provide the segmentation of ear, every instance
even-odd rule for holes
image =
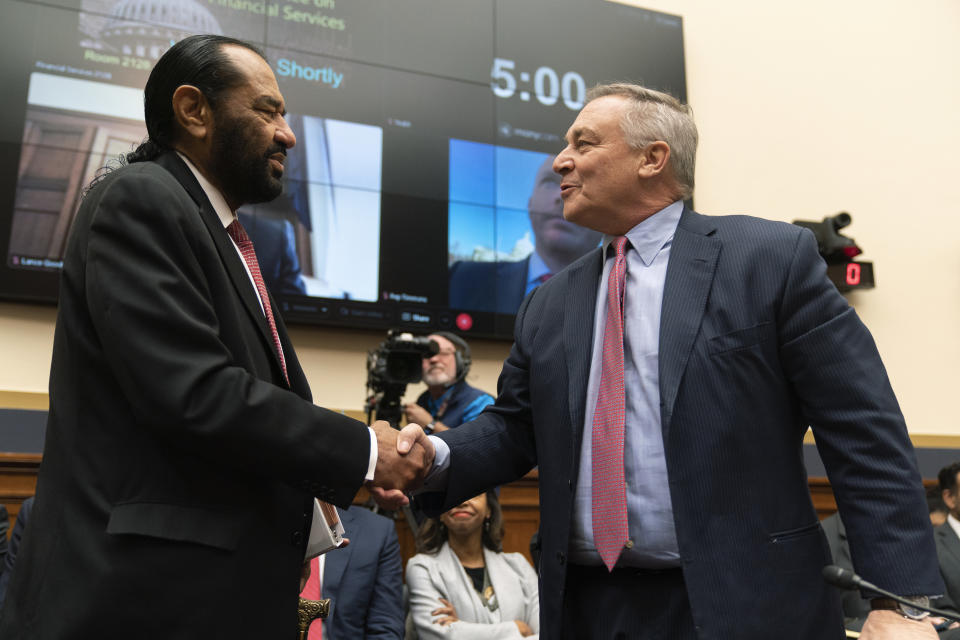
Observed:
[[[661,141],[655,141],[647,145],[640,152],[638,168],[638,174],[641,179],[649,179],[657,176],[663,173],[667,166],[670,155],[670,149],[668,143]]]
[[[957,506],[957,502],[955,494],[949,490],[946,489],[942,491],[942,500],[947,506],[951,512],[955,511]]]
[[[175,91],[172,98],[172,104],[174,116],[177,122],[188,137],[202,140],[212,133],[213,125],[212,110],[204,95],[197,87],[190,85],[181,85]]]

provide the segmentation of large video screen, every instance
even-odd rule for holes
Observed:
[[[175,42],[194,33],[218,33],[259,44],[275,72],[298,143],[289,153],[283,194],[274,202],[241,208],[237,213],[253,239],[267,284],[289,322],[415,331],[452,330],[474,336],[509,337],[522,297],[561,268],[599,244],[599,234],[563,221],[558,177],[550,166],[591,85],[613,81],[637,82],[686,98],[681,18],[605,0],[211,0],[0,0],[0,75],[2,79],[0,141],[0,298],[55,303],[65,243],[84,189],[100,168],[144,139],[142,90],[154,62]]]

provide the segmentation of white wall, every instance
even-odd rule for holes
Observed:
[[[854,217],[848,230],[876,266],[877,288],[849,297],[875,335],[912,434],[960,435],[953,395],[960,386],[960,230],[955,151],[960,145],[960,2],[924,0],[912,3],[813,0],[789,4],[757,0],[651,0],[632,4],[684,16],[689,97],[701,131],[695,202],[704,213],[747,213],[780,220],[818,219],[845,209]],[[361,409],[364,395],[365,352],[379,343],[384,334],[297,327],[292,334],[319,404],[343,409]],[[53,327],[53,309],[0,303],[0,391],[46,391]],[[509,344],[475,340],[475,384],[494,392],[499,366]],[[588,54],[590,43],[570,43]]]

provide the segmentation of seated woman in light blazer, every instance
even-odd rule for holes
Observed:
[[[538,577],[522,553],[502,553],[503,522],[501,510],[495,491],[489,491],[463,503],[441,515],[439,519],[428,519],[422,526],[418,541],[421,552],[409,560],[406,571],[406,583],[409,591],[410,615],[415,639],[428,640],[443,638],[454,640],[518,640],[522,638],[538,639],[539,623]]]

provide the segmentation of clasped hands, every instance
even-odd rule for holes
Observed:
[[[406,493],[419,488],[423,483],[433,464],[435,453],[434,446],[418,424],[409,424],[399,431],[393,428],[385,421],[376,421],[371,427],[377,436],[378,454],[373,481],[366,484],[372,496],[382,508],[394,510],[410,503]]]

